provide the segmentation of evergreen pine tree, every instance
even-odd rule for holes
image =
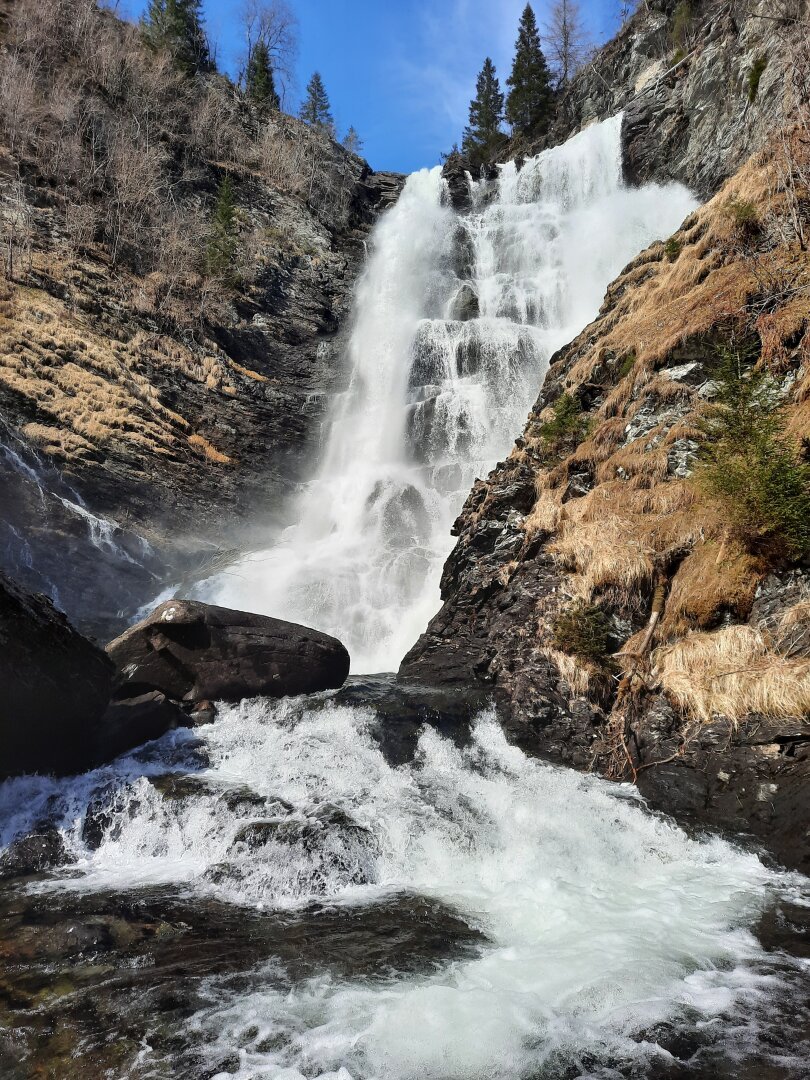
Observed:
[[[232,181],[230,175],[226,173],[220,181],[212,222],[212,229],[206,255],[206,265],[209,274],[229,277],[236,251],[236,207]]]
[[[334,123],[327,94],[320,74],[316,71],[312,76],[307,86],[306,95],[299,112],[300,119],[314,126],[323,127],[331,131],[334,127]]]
[[[469,123],[463,132],[462,151],[475,169],[491,161],[504,139],[500,126],[503,114],[503,98],[492,60],[487,57],[477,79],[476,88],[476,97],[471,101],[469,111]]]
[[[211,69],[212,65],[203,25],[201,6],[202,0],[151,0],[142,21],[143,28],[148,40],[156,47],[169,49],[180,67],[188,73]]]
[[[545,134],[550,123],[552,102],[552,92],[550,72],[542,50],[535,16],[531,6],[527,4],[521,17],[512,71],[506,83],[511,87],[506,102],[506,118],[516,133],[533,137]]]
[[[280,100],[275,86],[269,51],[265,42],[260,39],[253,47],[250,54],[245,75],[245,87],[248,96],[259,106],[278,110],[280,106]]]

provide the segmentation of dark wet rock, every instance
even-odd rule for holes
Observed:
[[[450,314],[451,319],[462,321],[469,321],[479,318],[479,303],[478,296],[471,284],[465,282],[458,291],[452,302]]]
[[[289,862],[298,868],[298,887],[313,895],[327,895],[334,891],[336,881],[342,886],[368,884],[375,880],[379,844],[372,832],[340,808],[328,803],[303,817],[292,815],[248,822],[237,830],[231,849],[235,861],[218,864],[207,876],[217,883],[239,881],[254,871],[257,859],[268,857],[260,854],[269,844],[277,849],[290,849]]]
[[[216,718],[216,707],[213,702],[206,700],[203,700],[193,703],[187,715],[188,719],[187,722],[190,727],[194,727],[203,726],[214,722]]]
[[[270,843],[289,844],[300,843],[308,851],[320,845],[326,835],[350,837],[361,837],[363,844],[372,841],[372,835],[368,829],[354,820],[347,812],[336,806],[327,805],[320,808],[312,815],[305,818],[288,817],[252,821],[240,827],[234,838],[234,845],[242,845],[252,852]]]
[[[11,843],[0,856],[0,878],[10,878],[28,876],[56,867],[70,864],[76,861],[74,856],[67,850],[61,833],[55,828],[48,828],[18,838]]]
[[[270,813],[287,813],[293,810],[291,806],[277,797],[267,798],[254,791],[246,785],[240,784],[228,785],[218,781],[192,774],[178,773],[169,773],[162,775],[148,777],[148,781],[163,798],[170,801],[181,801],[207,797],[222,803],[230,812],[244,814],[259,811]]]
[[[108,761],[133,748],[160,737],[170,730],[187,725],[189,721],[185,712],[174,702],[170,700],[161,691],[153,690],[132,697],[118,698],[110,703],[102,718],[102,722],[95,744],[95,757],[98,762]]]
[[[457,277],[463,280],[468,280],[472,277],[476,262],[475,250],[473,241],[469,231],[462,223],[456,227],[452,240],[452,252],[451,261],[452,267]]]
[[[120,670],[119,693],[142,687],[156,687],[175,700],[200,701],[208,699],[238,700],[247,697],[265,695],[275,697],[339,688],[349,673],[349,656],[343,645],[334,638],[303,626],[257,615],[180,599],[161,604],[153,613],[107,646],[107,651]]]
[[[469,744],[471,723],[480,713],[493,705],[491,695],[486,689],[472,685],[454,686],[445,684],[432,686],[417,680],[402,679],[392,675],[352,676],[332,700],[337,705],[358,706],[372,710],[377,718],[370,732],[378,743],[387,761],[394,766],[413,760],[420,733],[428,726],[460,746]]]
[[[93,794],[88,802],[82,824],[81,835],[82,841],[91,849],[97,849],[107,837],[113,841],[119,837],[125,820],[134,819],[140,808],[140,800],[133,796],[133,792],[127,783],[113,780],[103,784]]]
[[[0,746],[0,778],[27,772],[66,774],[85,768],[94,758],[94,744],[110,696],[114,667],[104,652],[82,637],[44,595],[31,596],[0,574]]]
[[[442,170],[442,175],[446,182],[448,199],[455,210],[462,212],[469,210],[472,205],[471,185],[469,177],[470,165],[461,154],[454,152],[448,156]]]

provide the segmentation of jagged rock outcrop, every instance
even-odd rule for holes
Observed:
[[[532,754],[634,781],[656,806],[717,825],[750,830],[791,866],[810,866],[810,799],[810,731],[810,571],[800,557],[775,553],[764,539],[741,540],[733,510],[707,493],[695,477],[707,403],[718,393],[718,350],[747,342],[779,394],[786,442],[798,462],[810,432],[807,409],[810,398],[810,265],[802,239],[809,226],[802,185],[810,155],[805,128],[790,129],[753,157],[708,204],[691,215],[671,240],[642,252],[610,286],[598,318],[554,357],[532,414],[511,455],[473,489],[453,529],[458,539],[441,578],[443,606],[403,662],[399,677],[441,685],[488,686],[501,704],[509,736]],[[601,659],[594,660],[593,640],[576,630],[590,618],[598,628]],[[799,188],[776,183],[788,171]]]
[[[556,145],[591,123],[625,110],[622,136],[625,173],[631,183],[680,181],[704,198],[710,197],[789,116],[806,89],[802,81],[795,83],[794,53],[806,47],[808,10],[806,0],[695,0],[687,5],[675,0],[646,0],[619,33],[577,75],[561,97],[549,137],[538,143],[512,142],[509,154],[535,153],[545,145]]]
[[[264,695],[279,697],[338,688],[347,680],[350,662],[348,652],[339,640],[310,628],[272,618],[186,600],[171,600],[159,606],[150,616],[129,629],[107,646],[107,652],[120,671],[116,694],[129,696],[141,690],[155,688],[177,701],[235,700]]]

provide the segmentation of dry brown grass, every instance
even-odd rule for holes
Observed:
[[[702,630],[715,624],[720,613],[726,613],[737,619],[745,619],[753,602],[757,587],[765,572],[756,559],[743,551],[735,541],[722,533],[720,538],[709,537],[696,545],[678,568],[672,581],[664,612],[658,631],[659,640],[670,640],[694,630]]]
[[[204,456],[208,461],[218,464],[227,464],[232,462],[231,458],[217,449],[202,435],[196,433],[188,437],[188,441],[189,445]]]
[[[138,331],[128,338],[119,325],[111,330],[98,318],[89,318],[72,307],[70,299],[60,300],[43,291],[14,283],[5,283],[0,322],[0,384],[26,402],[25,410],[36,417],[22,432],[44,452],[67,461],[87,456],[100,449],[106,452],[117,447],[146,456],[179,456],[190,425],[184,416],[162,402],[151,371],[165,369],[220,393],[235,394],[232,371],[261,382],[265,377],[230,363],[223,353],[201,353],[162,334]],[[81,290],[92,289],[94,279],[69,270],[52,252],[37,254],[39,268],[54,277],[79,280]],[[126,304],[127,276],[120,272],[115,286],[122,290],[120,303]],[[208,460],[220,462],[219,452],[212,448],[214,456],[204,453]]]
[[[538,650],[539,654],[552,661],[558,669],[561,677],[565,682],[572,696],[586,696],[596,680],[604,683],[604,672],[598,672],[591,664],[551,647],[543,646]]]
[[[560,495],[544,490],[538,493],[537,499],[532,509],[523,521],[523,527],[528,537],[532,538],[541,533],[553,533],[558,526],[562,513],[562,506],[559,500]]]
[[[654,669],[665,691],[684,713],[704,723],[722,715],[735,723],[753,713],[774,719],[801,717],[810,712],[810,660],[785,657],[770,649],[761,631],[746,625],[729,626],[713,633],[695,633],[673,644],[656,650],[652,658]]]
[[[597,591],[604,592],[608,587],[620,590],[625,595],[644,589],[652,579],[654,568],[650,550],[638,536],[631,520],[620,516],[605,506],[603,514],[585,519],[566,518],[558,535],[548,547],[563,568],[572,573],[571,588],[574,595],[584,600],[590,600]]]

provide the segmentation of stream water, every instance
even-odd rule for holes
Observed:
[[[5,1076],[212,1080],[483,1080],[688,1077],[785,1080],[808,1073],[808,968],[801,954],[810,908],[806,879],[768,867],[752,849],[693,833],[646,809],[633,790],[530,760],[508,743],[487,704],[448,697],[439,702],[374,675],[333,694],[222,707],[214,725],[176,731],[111,765],[70,781],[25,776],[0,784],[0,847],[33,830],[55,830],[64,866],[21,879],[0,878],[0,1072]],[[206,598],[299,620],[335,633],[349,645],[356,672],[392,671],[433,613],[453,520],[473,479],[505,452],[524,420],[551,354],[594,316],[608,282],[647,242],[670,233],[695,204],[685,189],[621,186],[618,117],[515,169],[505,165],[498,185],[473,185],[473,211],[461,217],[448,205],[439,169],[417,173],[374,231],[367,269],[358,286],[346,390],[334,403],[319,466],[281,543],[206,584]]]

